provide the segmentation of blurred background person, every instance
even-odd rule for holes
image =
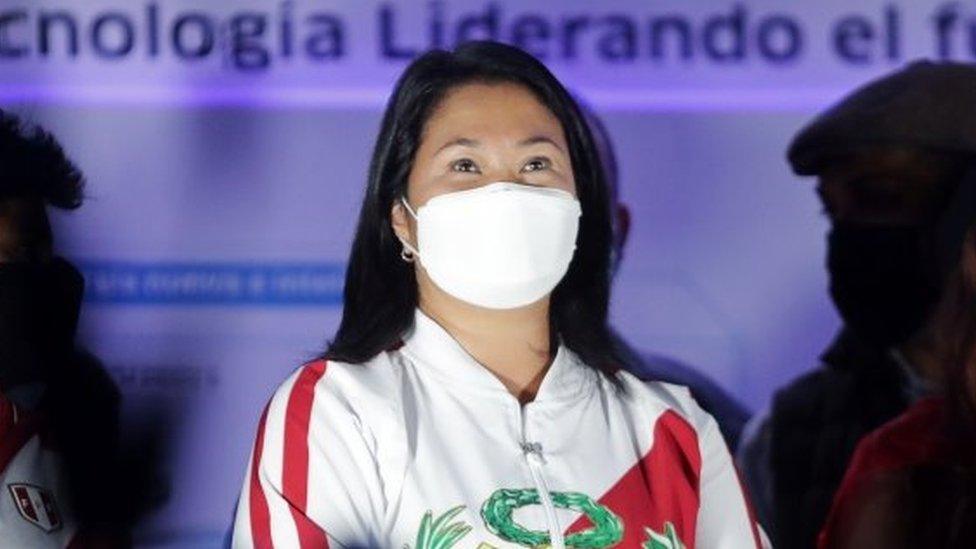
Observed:
[[[76,347],[74,342],[84,287],[83,277],[71,263],[55,254],[54,240],[47,207],[73,211],[83,204],[85,180],[82,173],[67,157],[55,138],[41,128],[25,126],[16,116],[0,111],[0,486],[6,487],[0,497],[0,547],[52,547],[69,545],[111,547],[128,545],[129,528],[142,508],[140,488],[119,457],[119,392],[96,358]]]
[[[956,336],[956,329],[935,317],[953,262],[946,262],[946,247],[958,249],[964,232],[956,227],[951,238],[946,236],[954,205],[964,199],[959,191],[976,149],[976,69],[968,65],[920,62],[862,87],[814,120],[795,137],[787,155],[796,174],[819,177],[817,191],[832,226],[828,239],[830,294],[845,326],[823,357],[822,365],[777,392],[767,415],[756,417],[748,428],[738,457],[763,519],[776,545],[791,548],[813,547],[855,447],[863,436],[904,411],[906,407],[937,390],[946,362],[946,341]]]
[[[708,377],[695,369],[673,358],[638,350],[621,337],[618,332],[613,333],[622,354],[628,357],[628,368],[641,379],[668,382],[688,387],[699,404],[716,419],[728,447],[735,453],[741,432],[750,416],[749,411],[733,397]],[[615,275],[623,258],[631,222],[630,210],[619,194],[619,166],[611,135],[603,122],[590,106],[578,100],[593,135],[609,190],[613,219],[613,229],[612,270]]]
[[[938,307],[921,332],[929,344],[928,376],[933,385],[932,396],[920,399],[904,413],[863,439],[858,445],[820,538],[820,547],[825,549],[864,548],[894,549],[924,546],[957,549],[976,547],[976,228],[976,163],[972,163],[963,183],[938,226],[938,258],[940,271],[946,281]]]

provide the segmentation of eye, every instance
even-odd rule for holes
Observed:
[[[476,164],[471,160],[467,158],[462,158],[451,163],[450,167],[452,171],[464,173],[479,173],[479,170]]]
[[[542,157],[535,157],[528,161],[522,169],[523,172],[529,172],[542,170],[547,169],[551,166],[551,162],[548,158]]]

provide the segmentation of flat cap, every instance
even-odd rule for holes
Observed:
[[[861,149],[883,146],[903,146],[963,153],[976,153],[976,65],[959,63],[920,61],[866,84],[818,116],[797,134],[789,147],[787,155],[794,172],[800,175],[815,175],[821,172],[831,158]]]

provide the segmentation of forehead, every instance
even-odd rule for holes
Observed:
[[[424,126],[423,139],[444,139],[447,135],[471,137],[480,136],[485,138],[509,136],[519,140],[527,134],[542,134],[558,140],[564,139],[562,127],[557,117],[526,87],[512,83],[469,83],[450,89],[436,107]]]
[[[951,190],[953,182],[949,177],[952,173],[954,164],[946,156],[916,149],[888,148],[862,151],[832,161],[819,176],[819,187],[826,192],[841,192],[853,186],[883,188],[890,193],[897,193],[922,199],[937,198]]]
[[[925,183],[940,177],[945,171],[945,161],[939,156],[915,149],[901,148],[877,148],[857,152],[837,158],[826,166],[820,178],[832,179],[864,175],[885,175],[896,176],[900,179]]]

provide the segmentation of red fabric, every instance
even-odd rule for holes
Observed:
[[[17,414],[12,403],[0,392],[0,440],[3,440],[5,433],[13,427],[16,421]]]
[[[252,458],[249,488],[249,507],[252,538],[254,548],[273,548],[270,525],[270,515],[267,501],[260,483],[260,475],[259,471],[264,444],[264,435],[268,410],[267,405],[260,420]]]
[[[307,517],[307,502],[309,455],[308,438],[315,387],[326,371],[326,361],[317,361],[304,366],[290,392],[286,413],[284,441],[284,458],[282,483],[284,496],[291,506],[292,515],[295,521],[301,548],[328,548],[328,543],[324,532]]]
[[[837,524],[857,499],[863,483],[878,474],[925,464],[943,463],[947,453],[946,443],[942,435],[945,419],[945,404],[942,398],[931,397],[920,400],[902,414],[866,436],[859,442],[843,480],[836,495],[825,525],[819,536],[818,545],[821,549],[831,546],[836,535]]]
[[[698,508],[701,459],[696,432],[682,417],[669,410],[659,418],[654,427],[653,445],[649,452],[618,480],[616,484],[600,498],[599,502],[614,510],[626,526],[620,547],[641,547],[647,537],[640,525],[649,527],[660,533],[664,531],[664,524],[670,521],[687,549],[694,548]],[[583,515],[565,531],[570,534],[592,527],[592,523]]]
[[[38,414],[27,414],[20,412],[14,404],[0,394],[0,475],[4,471],[9,463],[20,451],[23,447],[40,429],[40,420]]]

